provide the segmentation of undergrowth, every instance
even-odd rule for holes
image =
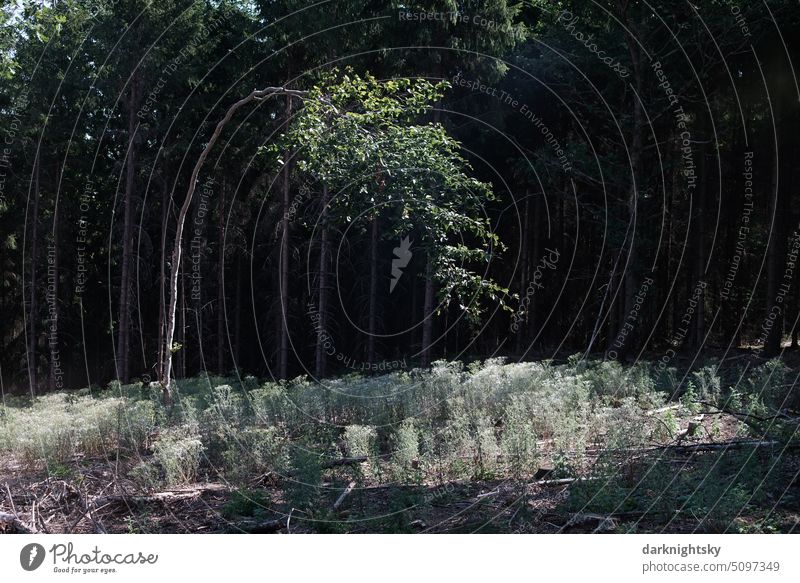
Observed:
[[[741,438],[796,440],[797,427],[784,422],[785,412],[798,404],[787,367],[778,359],[725,379],[713,361],[686,374],[641,363],[627,367],[615,362],[583,361],[576,356],[563,365],[547,361],[510,364],[498,358],[465,366],[456,362],[438,362],[429,370],[400,371],[381,376],[351,375],[317,384],[305,378],[261,383],[251,376],[240,379],[204,375],[178,382],[173,410],[167,411],[144,383],[112,384],[107,390],[49,394],[29,402],[8,400],[0,409],[0,450],[24,464],[56,471],[84,458],[122,459],[125,476],[145,491],[218,478],[241,486],[243,494],[229,503],[228,515],[253,515],[266,501],[249,486],[261,476],[284,476],[284,505],[309,520],[325,521],[319,510],[337,489],[323,487],[329,461],[345,457],[368,459],[337,474],[336,483],[444,484],[450,481],[506,479],[525,485],[546,467],[551,477],[579,477],[565,503],[571,511],[622,512],[692,517],[704,531],[730,531],[742,509],[768,501],[771,483],[780,477],[780,465],[761,451],[692,457],[680,467],[666,454],[625,455],[675,441],[691,416],[733,414]],[[720,433],[718,416],[698,439],[714,441]],[[409,526],[395,516],[390,528],[401,532]],[[394,506],[404,507],[411,502],[400,500]]]

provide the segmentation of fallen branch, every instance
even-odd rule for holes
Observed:
[[[288,528],[288,518],[281,518],[272,520],[256,522],[248,522],[238,523],[234,525],[236,529],[242,532],[250,534],[267,534],[274,533],[285,528]]]
[[[681,404],[674,404],[655,409],[652,409],[645,412],[645,416],[652,416],[664,412],[679,409],[684,405]]]
[[[171,502],[193,499],[200,497],[205,494],[211,492],[226,492],[231,491],[229,487],[218,484],[210,484],[201,488],[197,488],[189,490],[171,490],[145,495],[132,496],[128,495],[115,495],[103,496],[96,498],[92,501],[92,505],[96,508],[101,508],[113,504],[123,504],[135,505],[162,502],[166,503]]]
[[[351,481],[342,493],[337,499],[334,504],[332,509],[335,511],[339,509],[339,508],[355,487],[357,482]]]
[[[562,528],[565,529],[575,527],[594,527],[592,532],[610,532],[615,530],[617,526],[615,519],[609,516],[605,516],[600,514],[588,513],[579,513],[572,516]]]
[[[320,469],[328,469],[348,465],[355,465],[366,462],[369,458],[366,456],[360,456],[356,457],[349,457],[331,460],[325,462],[320,465]],[[271,477],[286,478],[291,478],[299,474],[299,470],[290,470],[282,474],[273,470],[259,476],[259,477],[250,483],[254,485],[263,483],[266,480]]]
[[[732,451],[752,447],[756,448],[761,447],[773,447],[782,445],[786,448],[792,449],[800,447],[800,444],[782,444],[777,441],[744,440],[740,441],[734,441],[713,443],[681,444],[672,444],[656,447],[651,450],[671,450],[684,452],[689,451]]]
[[[13,533],[22,534],[32,534],[36,533],[36,530],[22,522],[16,515],[3,512],[0,512],[0,530],[4,531],[9,530]]]
[[[498,494],[499,493],[499,489],[497,489],[492,491],[484,493],[478,494],[475,499],[482,499],[484,498],[493,496]]]
[[[564,485],[568,485],[573,483],[577,481],[585,480],[586,479],[572,478],[565,478],[561,479],[547,479],[535,481],[528,484],[530,486],[534,486],[550,487]]]
[[[321,466],[322,469],[328,469],[345,465],[354,465],[366,462],[369,458],[366,456],[360,456],[356,457],[350,457],[332,460],[324,463]]]

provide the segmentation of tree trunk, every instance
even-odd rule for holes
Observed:
[[[124,384],[129,383],[129,354],[130,320],[131,274],[132,270],[134,191],[136,168],[136,135],[137,127],[136,112],[138,107],[139,75],[135,72],[132,79],[127,105],[128,115],[128,147],[126,165],[126,181],[123,205],[122,258],[120,288],[116,370],[118,379]]]
[[[521,304],[524,300],[528,283],[528,266],[529,234],[530,195],[526,193],[526,197],[523,209],[523,216],[521,234],[520,232],[521,255],[519,281],[519,300]],[[525,328],[516,330],[516,352],[521,355],[523,351],[523,336]]]
[[[55,201],[53,219],[52,244],[52,266],[51,262],[51,254],[48,252],[48,309],[50,317],[50,324],[48,334],[48,344],[50,355],[50,389],[54,391],[62,389],[63,385],[58,344],[59,310],[59,236],[58,181],[59,177],[58,166],[56,166],[55,179]]]
[[[315,376],[318,381],[325,377],[326,359],[324,345],[324,335],[319,332],[325,331],[327,320],[326,316],[327,312],[328,240],[328,229],[326,221],[328,198],[328,188],[324,182],[322,186],[320,251],[319,262],[318,291],[318,312],[319,318],[316,339],[315,368]]]
[[[225,182],[223,179],[220,191],[218,207],[218,243],[217,247],[218,261],[217,286],[217,373],[223,375],[225,371],[225,351],[224,347],[225,341],[225,285],[224,280],[225,258],[225,198],[226,194],[225,189]]]
[[[180,288],[180,337],[179,364],[180,377],[185,379],[186,375],[187,333],[186,314],[186,296],[185,292],[186,282],[185,257],[180,260],[182,264],[180,268],[184,275],[181,277]]]
[[[30,390],[32,395],[36,394],[38,389],[37,364],[37,348],[38,294],[37,268],[38,250],[38,225],[40,194],[40,155],[37,149],[34,165],[34,200],[32,214],[30,274],[29,325],[30,334],[27,359],[29,375]]]
[[[237,257],[236,264],[236,269],[237,273],[236,280],[236,300],[234,322],[234,354],[233,356],[235,368],[238,371],[241,366],[241,323],[242,301],[242,276],[241,257]]]
[[[369,365],[375,362],[375,341],[377,310],[378,249],[378,219],[376,215],[371,222],[370,249],[370,274],[369,297],[368,322],[368,331],[366,360]]]
[[[290,187],[290,164],[291,154],[287,149],[284,153],[283,181],[282,188],[283,213],[281,233],[280,272],[280,336],[279,343],[280,347],[278,372],[279,378],[284,379],[288,376],[289,333],[288,326],[288,308],[289,290],[288,286],[289,272],[289,237]],[[290,122],[292,109],[291,97],[286,95],[285,113],[287,126]]]
[[[771,195],[768,219],[770,223],[767,253],[767,261],[766,312],[764,322],[767,327],[774,313],[778,314],[771,322],[771,326],[767,332],[764,343],[764,356],[770,357],[775,355],[779,352],[783,333],[784,313],[786,306],[779,302],[779,283],[781,279],[781,261],[784,239],[783,228],[784,224],[781,200],[781,191],[779,178],[780,160],[779,156],[781,141],[778,136],[776,140],[776,149],[773,156],[773,163],[770,189]],[[775,108],[776,128],[780,128],[780,117],[779,98],[775,98]]]
[[[421,363],[422,367],[430,367],[432,360],[432,346],[434,310],[434,302],[435,290],[433,278],[433,266],[430,254],[427,259],[426,272],[423,314],[422,339],[422,348]]]
[[[636,237],[637,233],[639,180],[641,177],[640,166],[643,148],[644,114],[641,103],[634,95],[633,100],[633,123],[630,152],[631,169],[632,175],[627,204],[628,216],[630,223],[628,241],[628,252],[625,264],[623,291],[624,295],[619,305],[620,311],[615,330],[617,338],[611,341],[620,345],[616,348],[619,359],[624,359],[629,348],[631,334],[621,334],[622,327],[626,325],[628,316],[632,311],[638,284],[638,253]],[[626,38],[633,66],[634,80],[637,94],[642,96],[643,76],[641,57],[636,39],[629,34]]]
[[[698,160],[698,178],[696,192],[695,228],[694,259],[692,285],[697,286],[706,279],[705,266],[706,261],[705,242],[706,223],[705,221],[707,186],[706,159],[706,145],[702,142],[697,152]],[[699,292],[691,335],[691,345],[697,349],[702,348],[705,335],[705,289],[698,288]],[[698,126],[701,142],[706,140],[705,124],[699,120]],[[694,286],[690,293],[694,294]]]
[[[157,372],[157,378],[163,378],[164,372],[162,368],[166,360],[165,348],[166,318],[166,274],[167,256],[166,251],[167,229],[171,199],[169,195],[169,189],[164,182],[162,194],[162,213],[160,262],[159,297],[158,349]]]

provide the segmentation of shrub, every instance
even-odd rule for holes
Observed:
[[[285,449],[285,441],[275,427],[249,427],[229,436],[227,440],[227,446],[223,454],[224,472],[231,480],[243,482],[249,480],[254,476],[260,475],[270,471],[279,471],[287,465]]]
[[[774,358],[755,368],[752,374],[748,379],[745,392],[755,400],[762,402],[771,409],[776,410],[786,408],[797,408],[800,402],[797,391],[790,392],[793,385],[789,380],[790,371],[780,358]]]
[[[234,492],[231,498],[223,507],[221,511],[221,515],[226,518],[231,519],[238,517],[258,517],[264,514],[270,503],[268,495],[262,490],[242,489]]]
[[[718,371],[718,365],[709,365],[704,367],[699,370],[692,373],[693,378],[699,400],[707,402],[716,402],[719,398],[721,390],[721,380]]]
[[[125,400],[118,398],[98,399],[86,396],[76,396],[65,393],[54,393],[36,399],[29,408],[6,407],[0,427],[0,447],[14,453],[24,462],[30,464],[44,463],[49,464],[68,461],[79,453],[90,456],[105,455],[118,446],[121,408]]]
[[[146,491],[158,490],[162,485],[161,473],[156,465],[150,462],[142,461],[131,468],[128,474],[135,484]]]
[[[420,449],[419,432],[416,426],[414,419],[407,419],[399,425],[394,433],[393,442],[392,462],[400,471],[400,478],[415,475],[419,479],[418,467],[420,455]]]
[[[201,455],[203,451],[203,445],[198,435],[193,434],[184,428],[177,428],[163,432],[154,445],[154,461],[162,468],[164,475],[164,480],[167,485],[174,485],[190,483],[194,481],[197,476]]]
[[[531,420],[528,413],[528,404],[517,395],[511,402],[506,411],[501,440],[501,447],[504,461],[509,472],[516,478],[528,476],[535,472],[537,459],[536,434]]]
[[[247,393],[249,404],[252,410],[257,424],[264,425],[278,425],[286,422],[292,406],[288,399],[285,388],[282,384],[276,383],[267,383],[258,388]]]
[[[346,454],[351,457],[372,456],[375,451],[376,432],[374,428],[366,426],[356,425],[350,425],[345,428],[344,434],[344,438]]]
[[[320,456],[311,449],[303,445],[295,446],[291,454],[291,463],[292,475],[285,492],[288,507],[308,512],[319,504],[320,490],[322,483],[322,470]]]
[[[128,404],[124,407],[121,420],[121,430],[124,441],[131,447],[138,450],[144,450],[149,449],[151,436],[155,430],[157,425],[157,420],[156,409],[153,403],[148,401],[139,401]]]

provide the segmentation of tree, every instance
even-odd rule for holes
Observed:
[[[481,216],[482,205],[493,199],[490,186],[468,176],[469,165],[460,153],[460,145],[449,136],[441,124],[420,124],[421,117],[441,96],[446,84],[433,85],[423,80],[397,79],[381,82],[370,76],[346,74],[338,81],[330,81],[314,88],[286,137],[291,147],[297,150],[298,167],[321,184],[324,191],[332,190],[337,196],[324,205],[323,245],[320,253],[326,252],[329,225],[337,225],[342,229],[356,216],[369,216],[363,229],[369,230],[370,268],[368,334],[376,331],[377,259],[378,221],[382,220],[383,239],[414,239],[426,258],[425,277],[441,285],[439,312],[452,301],[457,301],[463,313],[475,322],[482,311],[480,300],[486,298],[502,303],[507,291],[491,280],[475,272],[472,267],[487,262],[500,248],[499,238],[490,230],[488,218]],[[326,306],[326,290],[321,284],[318,288],[318,306]],[[316,353],[320,355],[324,329],[318,330]],[[374,344],[368,342],[368,359],[374,359]],[[460,236],[464,242],[455,245],[453,239]],[[320,309],[320,318],[325,322],[325,313]]]

